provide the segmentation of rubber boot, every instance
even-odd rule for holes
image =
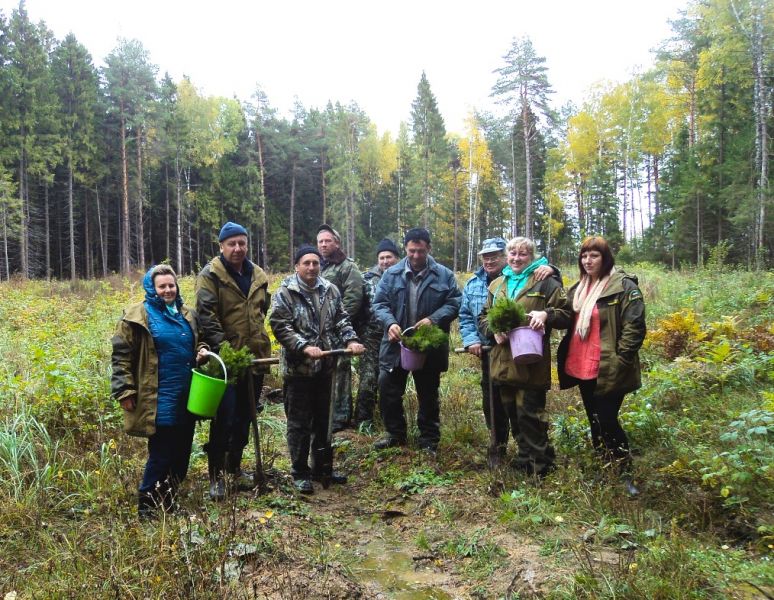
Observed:
[[[211,500],[216,501],[224,501],[226,494],[226,490],[224,474],[224,468],[225,458],[224,453],[208,453],[208,470],[210,486],[209,487],[209,495]]]

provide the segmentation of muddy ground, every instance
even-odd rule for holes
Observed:
[[[483,452],[470,448],[453,454],[442,448],[436,457],[409,447],[372,452],[373,436],[347,431],[336,435],[337,467],[349,474],[349,483],[324,490],[318,482],[312,496],[294,494],[286,473],[274,468],[270,472],[272,491],[263,497],[251,492],[239,494],[237,521],[266,521],[265,504],[279,508],[269,511],[271,528],[278,533],[271,557],[258,552],[242,561],[240,581],[254,598],[362,598],[435,599],[458,598],[522,598],[541,597],[545,591],[572,574],[575,558],[567,551],[557,560],[529,535],[517,534],[512,526],[499,520],[499,496],[513,485],[532,486],[542,484],[529,478],[515,479],[509,471],[489,472]]]

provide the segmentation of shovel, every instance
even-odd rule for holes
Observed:
[[[331,356],[334,358],[334,366],[332,374],[330,396],[328,411],[328,424],[325,445],[317,448],[315,454],[320,457],[321,463],[319,466],[321,476],[321,483],[324,489],[328,489],[330,485],[333,468],[333,457],[332,438],[334,397],[335,387],[339,356],[352,354],[351,349],[336,349],[322,352],[322,357]]]
[[[487,465],[492,470],[498,468],[501,464],[496,438],[494,400],[491,366],[491,354],[492,346],[482,345],[481,350],[486,356],[489,376],[488,381],[489,409],[490,410],[489,421],[490,443],[487,452]],[[454,353],[463,353],[467,352],[467,348],[456,348]]]
[[[248,381],[249,409],[251,422],[251,426],[253,433],[255,460],[255,470],[253,478],[254,487],[258,488],[260,494],[268,492],[268,487],[265,474],[262,463],[262,458],[260,448],[260,435],[257,418],[257,410],[255,398],[254,381],[251,373]],[[268,358],[254,359],[251,364],[262,365],[278,364],[279,357],[270,357]]]
[[[260,446],[260,434],[258,425],[255,392],[254,386],[255,386],[254,378],[252,373],[248,373],[248,381],[249,411],[254,442],[255,464],[255,469],[253,477],[253,484],[258,489],[260,494],[266,493],[268,490],[265,473],[263,467]],[[275,359],[256,359],[266,361]]]

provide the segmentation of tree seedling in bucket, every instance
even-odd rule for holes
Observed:
[[[436,325],[429,325],[417,328],[409,328],[405,331],[413,330],[410,335],[403,335],[401,341],[405,347],[416,352],[424,353],[431,350],[443,347],[448,341],[448,336],[441,328]]]
[[[237,380],[250,368],[255,357],[246,346],[238,350],[234,349],[227,340],[221,344],[218,354],[226,367],[228,375],[228,384],[236,384]],[[219,379],[223,379],[222,367],[215,361],[210,361],[199,367],[199,371],[208,376]]]
[[[512,299],[508,298],[498,298],[488,312],[487,317],[489,328],[496,333],[507,333],[516,328],[525,325],[526,317],[524,306]]]

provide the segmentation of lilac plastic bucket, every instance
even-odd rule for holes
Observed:
[[[526,326],[516,328],[510,331],[508,335],[509,339],[511,352],[514,363],[519,364],[529,364],[537,362],[541,360],[543,356],[543,335],[542,331],[537,331]]]
[[[406,347],[401,342],[400,347],[400,358],[401,366],[404,370],[411,371],[416,371],[423,368],[426,358],[426,354],[412,350]]]

